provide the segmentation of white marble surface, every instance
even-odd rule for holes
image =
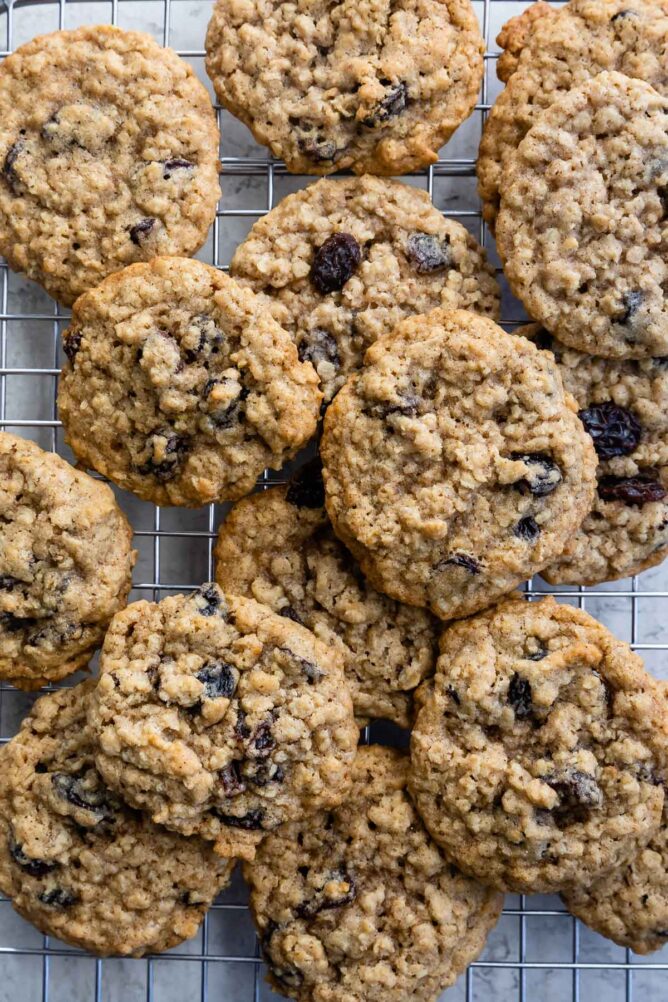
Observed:
[[[0,1002],[193,1002],[206,998],[220,1002],[265,1002],[276,997],[263,985],[261,965],[254,963],[255,937],[245,903],[245,889],[238,875],[196,939],[173,952],[181,957],[211,956],[205,968],[199,960],[174,960],[172,955],[150,961],[95,960],[50,941],[50,955],[0,953]],[[468,999],[480,1002],[622,1002],[627,999],[662,1002],[668,998],[668,971],[651,970],[651,964],[668,964],[668,948],[650,958],[629,957],[635,968],[630,978],[624,968],[582,967],[577,975],[562,964],[627,964],[626,952],[576,924],[566,915],[534,914],[561,908],[558,898],[527,898],[524,919],[515,914],[504,915],[476,966],[442,997],[449,1002]],[[668,678],[667,652],[642,648],[668,642],[668,598],[653,595],[668,588],[668,566],[641,576],[634,587],[630,580],[605,586],[596,592],[565,594],[561,600],[579,602],[622,638],[640,645],[651,672]],[[152,582],[188,587],[211,576],[209,539],[162,539],[157,551],[152,536],[140,536],[135,582],[149,587],[135,590],[133,598],[153,596]],[[66,454],[60,433],[50,428],[11,427],[12,420],[54,420],[54,376],[8,376],[3,415],[10,429]],[[55,334],[63,324],[49,319],[6,321],[6,366],[55,368],[59,363]],[[169,44],[180,50],[201,51],[211,3],[207,0],[171,0]],[[11,47],[59,26],[60,5],[49,0],[27,3],[17,0],[13,6]],[[241,176],[229,171],[222,176],[222,210],[267,208],[268,192],[266,176]],[[164,0],[117,0],[116,9],[119,26],[146,30],[163,42]],[[435,204],[445,212],[478,211],[474,179],[469,170],[466,177],[435,177],[433,191]],[[221,217],[218,225],[201,254],[202,259],[225,265],[254,220],[248,217]],[[45,940],[2,901],[0,905],[0,950],[44,950]],[[7,286],[7,313],[53,314],[53,303],[36,286],[10,274]],[[223,157],[266,157],[245,128],[226,114],[221,117]],[[111,20],[111,2],[68,2],[63,7],[65,28]],[[0,732],[11,736],[34,697],[7,688],[0,695]],[[474,156],[480,132],[481,113],[477,111],[456,135],[442,155],[454,159]],[[209,530],[209,511],[167,510],[160,512],[159,528]],[[138,531],[157,527],[155,508],[118,491],[119,500]],[[523,3],[493,0],[489,10],[489,38],[493,40],[503,20],[522,9]],[[305,184],[307,180],[275,174],[274,201]],[[504,320],[521,319],[520,307],[505,295]],[[0,45],[5,46],[8,18],[7,6],[0,7]],[[490,99],[498,91],[493,64],[488,63]],[[204,82],[203,58],[195,56],[189,59]],[[508,897],[506,907],[515,913],[520,907],[518,898]],[[465,222],[479,236],[479,219],[470,217]],[[528,965],[555,964],[553,969],[517,965],[523,955]],[[407,183],[427,187],[426,177],[407,179]],[[213,526],[223,517],[223,509],[215,509]],[[535,581],[535,590],[550,590],[540,581]],[[483,3],[475,4],[483,20]],[[635,590],[635,598],[620,594]]]

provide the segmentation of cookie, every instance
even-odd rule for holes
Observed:
[[[410,605],[427,606],[442,619],[459,618],[485,607],[557,558],[590,509],[594,490],[596,458],[592,444],[576,415],[574,401],[565,394],[556,362],[529,342],[506,334],[490,320],[466,311],[436,311],[406,320],[368,350],[364,370],[349,379],[327,411],[322,447],[327,509],[336,533],[354,554],[374,588]]]
[[[665,211],[668,186],[668,101],[646,84],[617,73],[603,73],[572,92],[541,115],[522,142],[501,186],[501,206],[497,222],[497,246],[511,288],[531,315],[565,343],[585,352],[615,358],[642,358],[668,354],[668,307],[664,293],[668,277],[668,218]]]
[[[509,50],[499,61],[501,79],[508,79],[507,86],[497,99],[486,121],[479,151],[477,171],[484,218],[493,226],[499,207],[499,189],[520,143],[545,109],[554,104],[559,105],[569,92],[603,71],[617,70],[627,76],[642,79],[664,95],[668,94],[668,12],[661,0],[572,0],[561,8],[546,12],[541,5],[535,4],[505,27],[497,41]]]
[[[650,841],[627,865],[589,886],[576,885],[561,896],[569,910],[594,930],[639,954],[647,954],[659,949],[668,942],[668,814],[665,803],[661,828]],[[662,687],[666,694],[665,682]]]
[[[68,360],[61,374],[58,404],[68,443],[81,461],[142,498],[160,504],[195,506],[222,499],[235,499],[250,491],[264,467],[281,467],[316,431],[321,396],[312,364],[299,361],[294,344],[254,294],[214,268],[197,261],[178,258],[160,258],[124,269],[78,300],[62,344]]]
[[[290,485],[255,494],[237,503],[220,527],[216,549],[216,578],[222,589],[256,599],[284,617],[307,627],[323,642],[340,651],[358,723],[363,725],[373,718],[388,718],[403,727],[409,727],[413,716],[412,690],[434,669],[437,641],[436,622],[427,611],[400,604],[374,590],[365,580],[353,558],[334,535],[324,508],[324,492],[318,463],[303,468]]]
[[[251,907],[274,988],[302,1002],[433,1002],[481,952],[487,935],[500,916],[502,897],[458,872],[428,836],[406,792],[408,758],[392,748],[361,747],[353,767],[353,786],[344,804],[336,810],[282,826],[262,843],[254,862],[243,867],[251,889]]]
[[[95,681],[91,681],[41,697],[23,721],[20,732],[0,752],[0,890],[10,898],[15,909],[42,932],[103,957],[112,954],[136,956],[168,949],[195,935],[209,905],[229,881],[233,864],[217,856],[203,839],[187,839],[152,824],[146,816],[127,807],[105,787],[94,765],[92,740],[86,726],[86,709]]]
[[[573,884],[586,885],[624,864],[658,832],[662,813],[668,751],[668,710],[659,686],[645,671],[641,659],[586,613],[548,598],[532,604],[517,596],[476,617],[454,625],[443,634],[434,683],[419,690],[420,706],[411,742],[411,791],[428,830],[461,869],[500,889],[527,893],[556,891]]]
[[[251,858],[260,839],[280,823],[340,803],[347,791],[358,735],[338,653],[316,640],[309,631],[251,600],[224,595],[215,584],[206,584],[190,595],[173,595],[160,603],[136,602],[112,620],[101,655],[101,676],[91,704],[90,719],[99,747],[96,762],[105,781],[129,803],[150,813],[154,821],[186,835],[199,834],[213,842],[219,854]]]
[[[434,307],[471,309],[495,319],[500,315],[500,289],[484,251],[460,223],[447,219],[435,208],[426,192],[392,181],[367,176],[340,181],[323,180],[286,198],[256,223],[231,260],[230,273],[238,280],[272,300],[274,316],[296,341],[300,358],[311,361],[320,377],[326,400],[331,399],[350,373],[360,368],[366,349],[408,315],[427,312]]]
[[[344,0],[333,5],[327,0],[298,0],[288,5],[279,0],[217,0],[206,36],[206,68],[221,103],[248,126],[259,143],[265,144],[294,173],[323,174],[349,169],[357,173],[399,175],[436,162],[439,149],[474,108],[483,75],[484,42],[470,0],[405,0],[397,7],[388,0]]]
[[[132,548],[132,530],[107,486],[72,468],[62,457],[43,451],[33,442],[0,432],[0,677],[23,689],[34,689],[62,678],[85,666],[102,639],[111,617],[126,604],[136,552]]]
[[[51,295],[66,305],[123,266],[162,254],[193,254],[204,242],[220,198],[217,124],[208,94],[188,64],[169,49],[162,48],[148,35],[100,25],[36,37],[4,60],[0,69],[0,250],[12,268],[39,282]]]
[[[516,335],[529,337],[542,348],[551,350],[557,360],[565,387],[577,401],[581,420],[592,437],[598,456],[598,488],[592,508],[579,529],[568,541],[563,554],[541,574],[552,584],[593,584],[631,576],[660,563],[668,554],[668,359],[613,360],[587,355],[562,345],[536,324],[516,329]]]

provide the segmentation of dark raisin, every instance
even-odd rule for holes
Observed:
[[[540,534],[540,529],[534,518],[530,516],[526,516],[519,521],[514,528],[513,533],[516,537],[527,541],[532,542],[536,540]]]
[[[67,908],[71,907],[77,903],[79,899],[75,893],[65,888],[52,888],[54,889],[42,891],[38,896],[39,901],[46,905],[57,908]]]
[[[405,82],[393,85],[388,81],[380,81],[386,85],[386,94],[378,103],[367,117],[363,119],[363,124],[369,128],[373,128],[400,114],[406,109],[408,101],[408,90]]]
[[[236,690],[238,674],[233,667],[222,662],[217,662],[207,665],[196,673],[195,677],[204,684],[204,691],[201,697],[210,700],[220,698],[231,698]]]
[[[258,787],[264,787],[272,783],[280,784],[284,781],[285,775],[282,767],[271,762],[263,762],[261,763],[248,761],[243,763],[241,770],[243,779]]]
[[[461,705],[461,699],[455,688],[451,685],[448,685],[446,691],[449,697],[457,706]]]
[[[70,363],[73,364],[76,356],[80,348],[82,339],[82,334],[76,331],[66,333],[63,339],[63,350]]]
[[[218,429],[228,429],[244,419],[244,401],[248,398],[250,391],[237,382],[238,394],[234,400],[222,409],[207,411],[213,425]],[[203,396],[206,401],[214,386],[227,382],[233,382],[230,380],[208,380],[203,389]]]
[[[42,762],[38,762],[35,766],[34,771],[38,774],[44,774],[48,772],[48,766]]]
[[[421,402],[420,398],[412,395],[406,395],[401,398],[399,403],[387,405],[383,409],[383,416],[386,418],[395,415],[410,417],[416,417],[420,408]]]
[[[535,651],[525,652],[523,656],[525,660],[535,661],[539,661],[544,659],[548,654],[548,650],[544,646],[540,645]]]
[[[0,627],[4,628],[9,633],[16,633],[26,629],[30,629],[37,625],[40,621],[38,619],[30,617],[21,617],[9,612],[2,612],[0,615]]]
[[[2,174],[12,191],[16,191],[16,184],[18,180],[15,169],[16,160],[23,150],[24,146],[24,142],[20,139],[11,145],[5,157],[2,168]]]
[[[241,816],[232,815],[216,811],[216,815],[221,822],[228,826],[245,830],[261,830],[263,826],[264,815],[262,810],[258,809],[254,809]]]
[[[246,724],[246,713],[239,707],[234,729],[235,737],[240,741],[244,741],[250,737],[251,731],[250,727]]]
[[[668,493],[661,483],[652,476],[642,474],[631,477],[604,476],[598,482],[598,493],[603,501],[619,501],[632,506],[641,506],[645,504],[664,500]]]
[[[7,591],[12,591],[15,587],[21,583],[18,579],[12,576],[8,575],[2,575],[0,578],[0,589]]]
[[[480,564],[476,558],[464,553],[456,553],[443,560],[439,561],[437,568],[439,570],[446,566],[451,565],[463,568],[472,575],[477,575],[480,571]]]
[[[323,507],[325,503],[325,497],[321,463],[319,458],[310,462],[300,469],[291,480],[286,493],[287,502],[298,508],[318,509]]]
[[[115,811],[108,800],[108,791],[99,786],[89,789],[84,782],[84,777],[60,773],[54,773],[51,778],[54,789],[58,795],[76,807],[93,813],[100,820],[111,817]]]
[[[241,777],[239,761],[232,761],[229,765],[223,768],[219,773],[225,797],[231,798],[241,794],[246,791],[246,786]]]
[[[180,903],[186,907],[199,907],[202,903],[199,895],[195,892],[187,890],[180,893]]]
[[[10,854],[13,859],[25,872],[34,877],[41,877],[51,872],[57,868],[59,864],[56,862],[50,862],[29,857],[23,850],[20,845],[10,838],[8,845]]]
[[[140,246],[144,237],[152,231],[156,222],[156,218],[148,217],[150,218],[145,218],[138,223],[129,228],[130,239],[135,245]]]
[[[191,594],[191,598],[195,605],[198,613],[206,617],[219,616],[226,620],[228,611],[224,598],[223,593],[215,583],[207,582],[201,586]]]
[[[279,615],[282,617],[290,620],[304,626],[303,621],[295,610],[291,606],[286,606],[279,610]]]
[[[585,428],[592,438],[599,458],[608,459],[618,456],[628,455],[634,451],[638,445],[642,432],[641,426],[633,414],[625,408],[617,405],[610,400],[579,411],[579,416]]]
[[[311,281],[319,293],[323,295],[342,289],[352,276],[360,265],[362,256],[360,246],[352,235],[345,233],[336,233],[327,239],[315,253],[311,270]]]
[[[321,163],[333,162],[339,153],[344,151],[338,149],[335,142],[320,135],[314,136],[301,136],[297,139],[299,148],[307,157],[316,162]]]
[[[297,663],[306,676],[310,684],[311,684],[325,677],[326,673],[322,670],[314,663],[306,659],[287,648],[281,647],[279,650]]]
[[[512,458],[517,461],[521,461],[529,468],[525,477],[512,485],[522,493],[528,492],[535,496],[541,497],[547,495],[556,489],[562,481],[563,477],[559,467],[548,455],[539,453],[530,454],[513,454]]]
[[[508,701],[513,708],[516,719],[522,719],[528,717],[532,711],[532,688],[530,683],[527,679],[523,679],[518,673],[514,673],[510,681],[508,689]]]
[[[442,271],[452,266],[452,261],[448,236],[442,239],[434,235],[423,233],[414,233],[409,236],[406,248],[406,256],[419,274],[427,274]]]
[[[154,476],[160,483],[166,483],[178,475],[179,469],[190,447],[189,440],[186,436],[179,436],[169,429],[163,429],[154,433],[147,439],[145,449],[148,454],[147,461],[137,466],[137,472],[141,475],[147,475]],[[160,459],[156,458],[156,453],[160,455]]]
[[[567,770],[541,778],[556,792],[559,798],[559,803],[552,813],[559,824],[572,824],[586,821],[592,809],[599,808],[603,802],[603,794],[594,777],[579,770]]]
[[[270,720],[265,720],[258,725],[252,739],[252,745],[258,758],[264,758],[268,757],[275,746],[275,741],[271,730],[273,722],[273,718]]]
[[[532,339],[535,345],[542,350],[553,350],[554,340],[552,335],[544,328],[540,328],[536,333]]]
[[[668,929],[657,929],[652,931],[654,935],[660,938],[668,938]]]
[[[616,323],[623,325],[629,324],[634,318],[642,304],[644,297],[642,292],[638,291],[629,291],[622,296],[623,309],[619,315],[614,318]]]
[[[188,160],[180,158],[173,158],[163,162],[164,171],[163,176],[163,180],[169,180],[173,172],[180,169],[190,169],[194,168],[195,164]]]
[[[345,906],[355,900],[356,894],[356,887],[354,879],[345,869],[339,869],[332,872],[327,878],[321,889],[309,900],[297,906],[295,910],[296,915],[301,918],[312,918],[323,911]],[[325,884],[333,881],[348,884],[348,890],[338,897],[325,896],[324,891]]]
[[[337,344],[333,336],[327,332],[319,329],[315,329],[304,334],[297,345],[299,359],[303,362],[307,361],[312,363],[316,369],[322,362],[329,363],[337,368],[341,365]]]

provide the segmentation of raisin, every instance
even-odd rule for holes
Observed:
[[[312,363],[316,369],[323,362],[331,364],[338,369],[340,362],[337,343],[332,335],[325,331],[318,329],[305,334],[297,345],[299,359],[303,362],[307,361]]]
[[[135,245],[140,246],[143,238],[151,232],[156,222],[155,218],[149,217],[143,219],[138,223],[129,228],[130,239]]]
[[[275,741],[271,730],[273,722],[273,718],[270,720],[266,720],[259,724],[253,736],[252,745],[258,757],[263,758],[268,757],[275,746]]]
[[[325,295],[332,292],[341,290],[353,275],[361,263],[361,249],[354,237],[346,233],[336,233],[327,239],[315,253],[310,274],[312,283],[320,294]]]
[[[291,480],[286,493],[287,502],[298,508],[316,509],[324,507],[325,497],[321,463],[319,458],[310,462],[300,469]]]
[[[245,830],[261,830],[263,826],[264,815],[262,810],[258,809],[254,809],[241,816],[226,814],[219,811],[215,812],[219,820],[228,826]]]
[[[522,719],[528,717],[532,711],[532,688],[530,683],[527,679],[523,679],[518,673],[514,673],[510,681],[508,689],[508,701],[513,708],[516,719]]]
[[[67,908],[71,907],[77,903],[79,899],[75,893],[67,889],[58,887],[50,890],[45,890],[38,895],[39,901],[46,905],[57,908]]]
[[[640,424],[632,413],[626,409],[608,401],[579,411],[579,416],[586,430],[593,440],[596,451],[600,459],[609,459],[613,457],[628,455],[636,449],[640,440],[642,431]]]
[[[239,741],[243,741],[250,737],[251,731],[250,727],[247,725],[245,712],[239,708],[237,714],[237,718],[235,723],[234,732],[235,736]]]
[[[381,82],[386,88],[386,94],[363,121],[363,125],[369,128],[373,128],[402,113],[406,109],[408,102],[408,90],[405,81],[393,86],[390,81],[382,80]]]
[[[240,767],[239,762],[233,760],[230,764],[222,769],[219,773],[225,797],[231,798],[239,795],[245,792],[246,788],[240,774]]]
[[[7,591],[12,591],[17,585],[21,583],[18,579],[10,575],[2,575],[0,578],[0,589]]]
[[[528,468],[527,475],[512,485],[522,493],[528,492],[537,497],[546,496],[557,488],[563,479],[559,466],[547,454],[532,453],[530,454],[513,454],[512,458],[517,461],[522,461]]]
[[[317,136],[300,136],[297,141],[300,150],[308,157],[315,162],[322,163],[333,162],[336,158],[339,152],[343,152],[343,150],[339,151],[334,141],[326,139],[324,136],[319,135]]]
[[[216,615],[226,620],[228,611],[224,598],[223,593],[215,583],[205,583],[192,593],[192,598],[199,614],[209,618]]]
[[[534,518],[530,516],[526,516],[519,521],[513,530],[513,534],[518,538],[531,542],[535,541],[540,534],[540,529]]]
[[[279,650],[297,663],[306,676],[310,684],[316,682],[325,677],[326,673],[319,668],[316,664],[306,659],[287,648],[281,647]]]
[[[195,164],[187,159],[178,158],[174,158],[163,162],[164,173],[163,174],[163,179],[168,181],[171,177],[173,172],[180,169],[190,169],[194,168]]]
[[[523,656],[525,660],[535,661],[539,661],[544,659],[548,654],[548,650],[543,645],[539,645],[538,649],[534,651],[530,652],[526,652]]]
[[[16,184],[18,180],[15,169],[15,164],[24,147],[24,142],[19,139],[11,145],[5,157],[2,168],[2,174],[12,191],[16,192]]]
[[[37,625],[40,620],[30,617],[21,617],[9,612],[2,612],[0,615],[0,627],[4,628],[9,633],[16,633],[22,630],[31,628]]]
[[[66,333],[63,339],[63,350],[70,363],[73,364],[76,356],[80,348],[82,339],[82,334],[77,331]]]
[[[446,566],[451,565],[463,568],[469,573],[473,575],[480,573],[480,564],[476,558],[464,553],[456,553],[439,562],[437,566],[439,570]]]
[[[638,291],[629,291],[622,296],[623,307],[623,311],[615,318],[615,322],[621,325],[628,325],[634,318],[639,309],[642,304],[644,297],[642,292]]]
[[[203,698],[210,700],[220,698],[231,698],[236,690],[238,674],[232,666],[221,662],[216,662],[206,666],[196,673],[195,677],[204,684]]]
[[[55,862],[50,862],[29,857],[23,850],[20,845],[10,838],[8,845],[10,854],[12,858],[25,872],[34,877],[41,877],[51,872],[57,868],[59,864]]]
[[[356,887],[354,879],[344,868],[333,871],[327,878],[322,888],[316,892],[314,897],[296,907],[295,912],[298,917],[310,919],[325,910],[342,907],[354,901],[356,896]],[[331,882],[340,882],[348,885],[348,890],[338,897],[331,897],[324,894],[325,885]]]
[[[604,476],[598,482],[598,494],[603,501],[619,501],[632,506],[641,506],[645,504],[664,500],[668,493],[661,483],[652,476],[643,474],[631,477]]]
[[[457,706],[461,705],[461,699],[455,688],[451,685],[448,685],[446,691],[449,697]]]
[[[452,261],[448,237],[441,239],[437,236],[424,233],[414,233],[407,239],[406,256],[419,274],[428,274],[444,270],[452,267]]]
[[[559,798],[559,803],[552,813],[558,823],[567,825],[586,821],[592,809],[600,807],[603,801],[603,794],[594,777],[579,770],[564,770],[563,772],[542,777],[543,781],[549,785],[557,794]]]
[[[285,777],[284,771],[282,767],[270,762],[259,763],[250,761],[243,764],[241,770],[243,778],[257,787],[264,787],[271,783],[275,783],[279,784],[283,782]]]
[[[57,794],[75,807],[92,812],[100,821],[113,816],[114,811],[108,800],[108,793],[105,789],[100,787],[89,789],[84,782],[84,777],[62,773],[54,773],[51,778],[54,789]]]
[[[410,417],[414,417],[418,414],[421,402],[420,398],[412,395],[404,395],[399,403],[388,405],[382,409],[385,418],[395,415]]]
[[[229,428],[243,420],[244,416],[244,410],[243,403],[248,398],[250,391],[242,385],[238,384],[239,390],[238,396],[228,405],[222,409],[209,411],[208,413],[212,423],[216,428],[223,430]],[[223,380],[208,380],[202,392],[204,399],[207,399],[215,385],[233,381],[225,379]]]
[[[184,349],[184,355],[187,363],[193,363],[202,356],[217,355],[224,340],[224,335],[217,327],[212,317],[208,315],[201,315],[193,319],[193,326],[199,331],[197,343],[193,345],[187,345]],[[204,392],[205,397],[216,384],[217,380],[210,380]]]
[[[184,436],[180,436],[169,429],[163,429],[154,433],[147,439],[145,448],[148,453],[148,459],[143,463],[137,466],[137,472],[143,476],[147,475],[154,476],[160,483],[166,483],[178,475],[179,468],[189,450],[189,439]],[[156,459],[156,453],[160,444],[159,452],[164,458]],[[161,443],[164,438],[166,444]]]
[[[304,625],[303,621],[295,610],[291,606],[286,606],[279,610],[279,615],[284,618],[288,619],[300,625]]]
[[[542,350],[553,350],[554,340],[552,335],[544,328],[539,328],[532,340],[536,346]]]

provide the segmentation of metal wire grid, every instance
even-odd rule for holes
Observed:
[[[613,959],[582,959],[580,924],[549,899],[508,898],[503,919],[511,946],[510,955],[497,960],[489,949],[444,998],[472,1001],[482,998],[528,1002],[557,999],[587,1002],[595,996],[629,1002],[668,998],[668,974],[662,974],[659,989],[634,991],[635,980],[651,972],[668,972],[668,965],[660,953],[646,963],[615,947]],[[247,918],[245,904],[226,895],[212,907],[196,940],[184,949],[144,960],[123,962],[123,968],[106,976],[114,961],[88,960],[94,968],[85,988],[68,987],[66,997],[72,1002],[144,999],[148,1002],[169,1002],[173,999],[206,1002],[213,996],[211,972],[221,965],[244,965],[253,975],[214,991],[221,1002],[257,1002],[277,998],[263,984],[257,941],[246,950],[220,948],[213,942],[212,923],[221,917],[230,929]],[[56,403],[57,378],[60,370],[59,335],[69,314],[56,305],[26,312],[15,307],[7,264],[0,262],[0,426],[40,440],[41,445],[60,452]],[[213,505],[202,512],[203,523],[190,528],[184,512],[180,521],[152,506],[148,527],[137,529],[135,537],[149,572],[134,585],[134,593],[159,598],[162,592],[188,590],[213,577],[213,543],[221,512]],[[63,957],[71,963],[86,955],[43,937],[40,945],[0,945],[0,1002],[52,1001],[59,993],[52,974],[53,965]],[[225,178],[257,178],[265,183],[265,203],[257,208],[228,208],[224,196],[214,219],[211,263],[226,269],[220,250],[221,220],[260,218],[277,203],[277,179],[286,176],[285,166],[256,147],[250,156],[225,155],[225,128],[221,160]],[[641,600],[668,599],[668,591],[640,589],[637,577],[630,584],[600,589],[548,589],[528,583],[527,596],[546,590],[583,608],[588,600],[599,598],[625,603],[630,626],[628,639],[637,651],[668,651],[668,643],[641,643],[638,610]],[[86,0],[0,0],[0,14],[5,19],[5,46],[0,51],[0,59],[15,48],[15,13],[32,7],[31,34],[72,26],[67,15]],[[50,417],[7,417],[8,381],[19,376],[52,381]],[[49,331],[51,366],[9,365],[10,326],[14,322],[35,323]],[[496,55],[489,38],[499,28],[493,24],[492,7],[505,2],[502,21],[527,5],[509,0],[477,0],[486,44],[486,70],[480,102],[473,113],[481,129],[488,109]],[[176,541],[188,549],[204,548],[204,570],[197,580],[176,581],[164,573],[163,546]],[[570,943],[558,960],[528,959],[528,922],[537,919],[551,923],[547,933],[562,936],[565,923]],[[444,157],[421,175],[431,197],[438,177],[472,178],[475,172],[475,146],[468,157]],[[15,957],[41,964],[41,976],[30,997],[1,974]],[[159,9],[162,44],[171,44],[175,17],[184,16],[189,0],[154,0],[149,7]],[[157,965],[168,964],[171,981],[175,962],[198,966],[194,982],[171,991],[156,978]],[[119,23],[121,12],[145,0],[109,0],[95,4],[96,14],[90,21]],[[447,214],[473,226],[482,245],[490,243],[478,205],[474,208],[446,208]],[[0,742],[6,742],[15,728],[7,725],[3,711],[6,701],[19,695],[4,682],[0,686]],[[175,48],[185,59],[202,59],[203,49]],[[43,16],[57,13],[57,22],[44,27]],[[0,900],[0,920],[10,907],[8,900]],[[278,479],[267,471],[261,481],[265,485]],[[589,975],[599,974],[607,980],[582,982]],[[509,313],[503,318],[510,327],[519,320]],[[126,496],[120,499],[126,509],[133,506]],[[555,989],[550,980],[557,973],[561,976]],[[131,973],[142,968],[143,980]],[[609,980],[610,972],[617,976],[616,984]],[[218,108],[219,125],[224,113]],[[18,985],[25,984],[19,972]]]

